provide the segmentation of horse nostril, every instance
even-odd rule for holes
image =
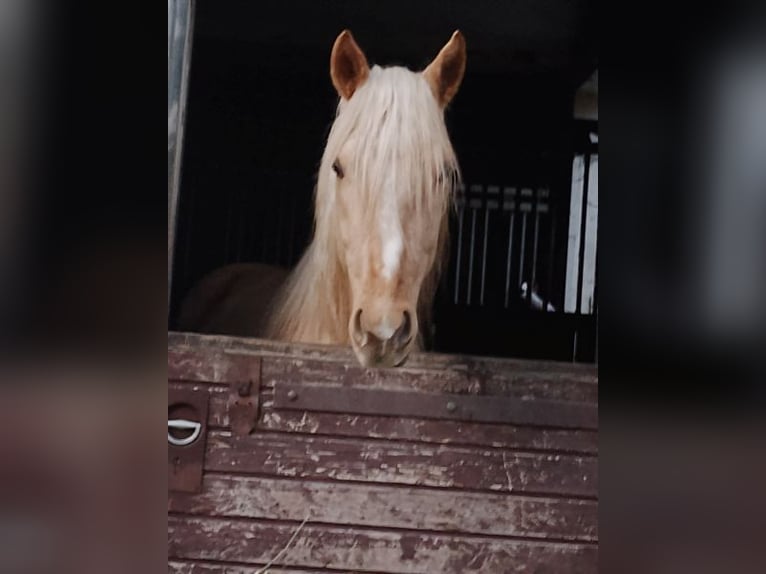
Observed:
[[[394,334],[393,339],[396,344],[402,347],[409,343],[411,337],[412,325],[411,314],[407,311],[403,312],[404,317],[402,323]]]
[[[368,336],[367,332],[363,328],[361,322],[361,318],[362,310],[358,309],[355,314],[353,324],[353,333],[357,343],[361,346],[366,345],[368,340]]]

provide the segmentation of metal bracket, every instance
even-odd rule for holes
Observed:
[[[598,410],[593,404],[546,400],[525,400],[499,396],[458,395],[452,394],[442,395],[378,389],[344,388],[340,391],[333,387],[314,385],[307,386],[294,383],[281,383],[275,386],[273,403],[275,408],[284,409],[367,415],[376,415],[449,420],[593,430],[598,429]]]
[[[201,491],[207,428],[208,407],[209,397],[207,391],[199,391],[168,389],[168,486],[170,491],[187,492],[197,492]]]
[[[260,358],[254,358],[250,369],[248,369],[249,377],[243,380],[235,380],[230,383],[228,406],[229,423],[233,436],[247,436],[254,430],[258,419],[260,384]]]

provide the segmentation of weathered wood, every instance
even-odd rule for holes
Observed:
[[[509,371],[486,371],[448,368],[438,369],[419,369],[408,367],[393,369],[365,369],[353,363],[342,364],[312,359],[300,359],[285,357],[274,357],[263,360],[263,384],[273,386],[298,382],[308,385],[334,386],[339,389],[356,388],[416,391],[426,393],[437,393],[505,396],[522,399],[558,400],[596,403],[598,399],[598,387],[590,383],[562,378],[558,379],[547,374]]]
[[[209,433],[206,457],[206,469],[219,472],[257,473],[262,475],[430,486],[436,487],[595,498],[597,494],[597,460],[591,457],[564,455],[518,453],[494,450],[481,450],[442,445],[436,446],[408,443],[357,440],[256,433],[240,440],[224,430]]]
[[[354,531],[344,527],[316,526],[308,523],[300,531],[289,549],[280,561],[280,565],[350,569],[355,571],[398,572],[410,574],[454,572],[479,572],[487,574],[506,574],[521,572],[568,574],[597,571],[597,549],[593,544],[547,543],[480,537],[453,536],[419,532],[395,532],[367,529]],[[186,517],[181,518],[171,515],[168,519],[168,558],[187,558],[203,560],[220,560],[254,564],[265,564],[280,551],[298,528],[298,523],[285,524],[247,520]]]
[[[441,370],[446,369],[478,372],[487,371],[535,375],[544,375],[550,380],[565,380],[587,382],[594,385],[598,383],[597,366],[589,364],[549,361],[541,361],[431,353],[413,353],[407,362],[407,368]],[[188,333],[168,332],[168,348],[213,349],[217,351],[238,352],[263,356],[287,357],[332,362],[354,365],[358,363],[350,348],[321,345],[294,344],[262,339]]]
[[[394,417],[384,417],[268,410],[263,413],[259,427],[264,430],[350,437],[413,441],[426,443],[499,448],[514,450],[535,450],[561,453],[596,454],[598,450],[598,435],[596,431],[545,429],[506,425],[495,425],[457,421],[444,421]]]
[[[366,415],[407,416],[415,418],[465,420],[478,422],[594,430],[598,428],[598,413],[595,405],[568,401],[528,400],[494,396],[479,396],[393,391],[385,389],[345,388],[340,392],[332,387],[297,383],[277,384],[274,389],[273,404],[275,408],[305,411],[317,411]]]
[[[461,533],[593,542],[597,539],[597,503],[593,501],[535,498],[502,494],[484,494],[357,484],[342,484],[220,475],[208,475],[204,481],[203,492],[195,495],[175,494],[169,500],[169,511],[213,517],[232,517],[302,522],[308,511],[312,522],[342,525],[453,532]]]
[[[230,563],[220,563],[197,561],[171,560],[168,563],[168,570],[169,574],[261,574],[261,567],[257,566],[250,566],[234,565]],[[299,570],[269,567],[267,574],[326,574],[331,571],[333,574],[355,574],[355,572],[334,570],[330,571],[323,569],[319,570],[302,568]]]
[[[319,435],[413,441],[429,443],[500,448],[519,450],[536,450],[562,453],[593,454],[598,453],[598,435],[597,431],[535,428],[520,426],[487,424],[458,421],[441,421],[402,417],[366,416],[343,414],[303,412],[262,408],[258,429],[265,430]],[[201,383],[169,383],[170,388],[193,388],[210,395],[209,426],[216,428],[224,428],[230,426],[225,386]]]
[[[445,393],[506,396],[514,398],[570,401],[598,403],[598,387],[590,382],[546,372],[452,368],[425,369],[421,368],[365,369],[355,363],[343,363],[283,356],[268,356],[263,359],[261,373],[263,383],[271,386],[296,382],[341,387],[418,391],[429,393]],[[172,347],[168,352],[169,380],[179,380],[224,383],[253,376],[254,363],[253,356],[238,352],[201,348]]]
[[[417,354],[401,369],[362,369],[347,349],[170,333],[169,338],[169,389],[192,389],[209,397],[208,432],[202,493],[172,493],[169,500],[169,571],[179,574],[254,574],[281,550],[305,518],[309,520],[271,574],[347,573],[425,573],[596,572],[598,551],[598,490],[597,373],[590,365]],[[260,357],[260,414],[251,436],[232,436],[228,402],[232,382],[251,380]],[[528,412],[551,406],[550,400],[568,412],[573,408],[589,418],[584,428],[561,428],[564,417]],[[450,400],[482,407],[481,423],[459,409],[445,419],[433,410]],[[494,410],[520,399],[517,424],[491,423]],[[310,402],[284,400],[289,390]]]
[[[168,347],[168,381],[195,381],[228,384],[234,381],[258,380],[261,375],[260,359],[256,357],[210,349],[201,349]]]

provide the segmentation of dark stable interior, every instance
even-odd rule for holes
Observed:
[[[451,226],[451,261],[436,302],[433,351],[588,362],[595,361],[597,314],[562,313],[573,154],[592,148],[586,135],[597,127],[573,120],[573,93],[597,68],[594,6],[590,2],[554,0],[515,2],[303,2],[265,3],[198,1],[195,15],[169,328],[173,329],[180,299],[199,278],[216,268],[235,261],[294,265],[309,241],[312,227],[314,179],[338,99],[329,79],[329,55],[334,39],[343,28],[350,29],[371,63],[423,69],[458,28],[465,34],[468,48],[467,71],[460,90],[445,116],[460,163],[466,192]],[[558,310],[552,313],[532,309],[518,289],[524,280],[535,285],[536,292]],[[518,196],[515,225],[511,226],[511,212],[492,208],[511,185]]]

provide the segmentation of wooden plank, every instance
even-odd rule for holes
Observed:
[[[598,410],[593,404],[564,401],[512,399],[508,397],[443,394],[363,388],[346,388],[339,392],[332,387],[297,383],[280,383],[274,388],[273,405],[278,409],[387,416],[470,421],[493,423],[594,430],[598,429]]]
[[[598,493],[597,458],[569,455],[518,453],[496,450],[481,450],[442,445],[436,446],[408,443],[257,433],[245,438],[236,438],[224,430],[209,433],[206,457],[206,470],[221,472],[256,473],[261,475],[414,485],[521,493],[596,498]]]
[[[447,444],[562,453],[595,455],[598,451],[598,433],[594,431],[535,428],[507,425],[495,425],[457,421],[448,421],[339,414],[268,410],[263,412],[259,427],[264,430],[349,437],[412,441],[434,444]],[[225,413],[211,413],[211,421],[226,423]]]
[[[395,369],[364,369],[354,364],[342,364],[324,361],[271,356],[263,361],[262,380],[270,386],[299,381],[311,385],[418,391],[429,393],[446,393],[507,396],[522,399],[544,399],[597,403],[598,389],[593,384],[559,379],[552,375],[505,374],[501,373],[458,370],[434,370],[403,368]],[[207,349],[173,348],[168,351],[169,381],[193,381],[225,384],[231,381],[257,377],[255,357]]]
[[[394,532],[365,529],[355,531],[345,528],[312,525],[308,522],[296,535],[293,543],[280,561],[278,565],[350,569],[357,572],[400,572],[408,574],[481,572],[487,574],[509,574],[517,572],[555,573],[560,574],[595,572],[597,567],[597,547],[593,545],[558,543],[546,543],[490,538],[455,536],[417,532]],[[168,554],[171,559],[185,558],[189,559],[231,561],[239,563],[264,564],[280,552],[297,530],[300,525],[244,520],[185,517],[181,518],[171,515],[168,519]]]
[[[523,399],[555,400],[598,403],[598,388],[591,381],[554,371],[489,370],[485,367],[435,368],[364,369],[355,362],[343,363],[331,361],[283,356],[269,356],[263,360],[261,376],[264,383],[271,385],[300,382],[310,384],[441,393],[508,396]],[[200,347],[174,347],[168,349],[169,380],[179,380],[222,383],[255,376],[255,356],[229,350]]]
[[[308,511],[312,522],[341,525],[453,532],[475,534],[593,542],[597,539],[598,509],[596,501],[535,498],[503,494],[471,493],[357,484],[332,484],[316,482],[219,475],[205,476],[203,492],[195,495],[175,494],[169,499],[169,511],[217,517],[232,517],[302,522]]]
[[[570,371],[562,370],[560,366],[544,368],[548,363],[529,365],[513,361],[510,365],[497,365],[476,361],[441,365],[426,363],[417,368],[413,365],[396,369],[366,369],[359,366],[355,359],[349,362],[329,361],[323,358],[308,358],[274,355],[270,355],[263,363],[262,380],[272,384],[296,382],[401,390],[466,394],[499,395],[527,399],[565,400],[598,403],[598,390],[595,377],[578,373],[576,369]],[[219,348],[201,345],[196,346],[168,345],[169,380],[183,380],[225,383],[253,376],[248,372],[256,367],[253,356],[241,350],[230,349],[223,345]]]
[[[168,572],[171,574],[264,574],[260,566],[250,566],[236,565],[229,563],[217,563],[210,561],[169,560],[168,564]],[[301,568],[300,570],[269,567],[266,574],[327,574],[331,572],[333,574],[355,574],[351,571],[346,571],[319,569],[309,569]]]
[[[415,391],[426,393],[438,393],[505,396],[515,398],[584,402],[596,404],[598,400],[598,387],[590,383],[559,376],[553,373],[530,373],[507,371],[490,371],[478,369],[418,369],[407,367],[392,369],[364,369],[356,363],[340,363],[311,359],[299,359],[288,357],[270,357],[264,359],[262,375],[263,385],[274,386],[299,383],[310,385],[334,386],[340,389],[355,388]]]
[[[256,380],[260,378],[260,372],[261,366],[259,358],[240,354],[230,353],[220,350],[210,349],[178,348],[168,346],[168,381],[195,381],[226,384],[236,381]]]
[[[230,563],[217,563],[210,561],[200,561],[170,560],[168,563],[168,570],[169,574],[263,574],[260,566],[250,566],[234,565]],[[301,568],[300,570],[269,567],[267,574],[326,574],[331,571],[334,574],[355,574],[350,571],[340,571],[336,570],[330,571],[324,569],[318,570]]]
[[[407,368],[441,370],[489,371],[544,376],[550,379],[573,380],[598,384],[598,371],[596,365],[558,361],[542,361],[432,353],[413,353],[407,363]],[[168,348],[211,349],[257,355],[319,360],[354,365],[358,363],[350,348],[322,345],[294,344],[255,338],[246,338],[190,333],[168,332]]]
[[[169,571],[190,574],[253,574],[281,550],[304,518],[310,517],[281,563],[292,565],[268,569],[271,574],[362,572],[377,574],[396,572],[594,572],[597,568],[597,431],[594,423],[589,430],[553,428],[425,418],[422,411],[406,416],[383,416],[372,406],[361,414],[274,407],[278,393],[288,385],[301,394],[315,392],[319,403],[338,394],[353,400],[344,406],[354,407],[354,393],[406,392],[424,402],[454,394],[469,402],[520,399],[545,407],[545,400],[588,404],[593,413],[598,403],[597,369],[591,365],[425,354],[417,354],[401,369],[362,369],[347,348],[287,344],[250,339],[169,333],[169,387],[192,388],[210,395],[209,425],[220,428],[230,425],[226,404],[229,382],[246,379],[262,356],[261,416],[253,436],[233,438],[227,429],[212,431],[208,437],[204,491],[198,494],[173,494],[169,501]]]
[[[598,433],[594,431],[535,428],[509,425],[495,425],[457,421],[446,421],[378,416],[363,416],[343,414],[274,410],[270,408],[262,410],[258,426],[261,430],[307,434],[412,441],[440,444],[446,444],[581,454],[598,454]],[[193,388],[210,395],[209,426],[217,428],[228,427],[227,387],[202,383],[168,383],[171,389]]]

